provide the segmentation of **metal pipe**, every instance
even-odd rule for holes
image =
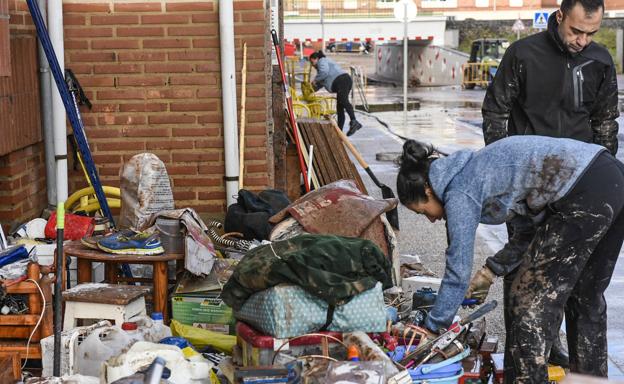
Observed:
[[[225,167],[225,181],[227,205],[228,206],[236,202],[234,196],[238,193],[239,167],[238,140],[237,115],[235,57],[233,1],[219,1],[220,43],[221,71],[223,121],[224,137]]]
[[[48,206],[55,206],[57,202],[56,197],[56,176],[54,150],[54,136],[52,124],[51,84],[50,68],[40,41],[38,45],[39,53],[39,67],[40,89],[41,111],[42,127],[44,138],[46,177],[46,185]],[[47,20],[46,0],[38,0],[38,5],[44,20]]]
[[[67,201],[68,193],[67,147],[66,112],[56,83],[51,82],[52,98],[52,117],[54,144],[54,149],[56,164],[56,192],[57,203]],[[48,32],[62,73],[64,73],[64,52],[63,29],[63,15],[62,0],[48,0]]]

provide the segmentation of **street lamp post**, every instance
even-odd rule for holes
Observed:
[[[403,0],[395,5],[394,12],[395,19],[403,22],[403,123],[406,128],[407,124],[407,111],[408,103],[407,105],[408,76],[409,63],[408,56],[408,23],[414,19],[416,15],[416,6],[412,0]]]

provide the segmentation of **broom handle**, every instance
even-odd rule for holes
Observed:
[[[335,128],[344,144],[347,146],[351,153],[355,156],[357,160],[363,168],[368,169],[369,167],[365,160],[353,145],[348,138],[337,125],[335,121],[333,119],[329,119],[334,127]]]

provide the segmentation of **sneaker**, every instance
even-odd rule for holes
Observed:
[[[110,239],[117,238],[120,236],[132,237],[138,233],[134,231],[129,229],[122,230],[105,235],[100,235],[83,237],[81,240],[82,245],[91,249],[99,250],[98,241],[104,239]]]
[[[352,120],[350,123],[350,128],[348,132],[347,131],[347,136],[350,136],[356,133],[362,126],[357,120]]]
[[[116,254],[156,255],[164,253],[164,249],[161,242],[158,234],[141,233],[137,233],[132,236],[127,236],[121,235],[111,238],[111,236],[101,239],[97,242],[98,248],[106,252]]]

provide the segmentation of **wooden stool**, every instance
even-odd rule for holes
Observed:
[[[124,322],[137,315],[146,315],[145,300],[144,296],[151,290],[147,287],[124,285],[119,285],[96,283],[87,283],[85,284],[80,284],[62,293],[65,304],[65,313],[63,330],[67,330],[77,327],[77,319],[114,320],[118,327]]]

